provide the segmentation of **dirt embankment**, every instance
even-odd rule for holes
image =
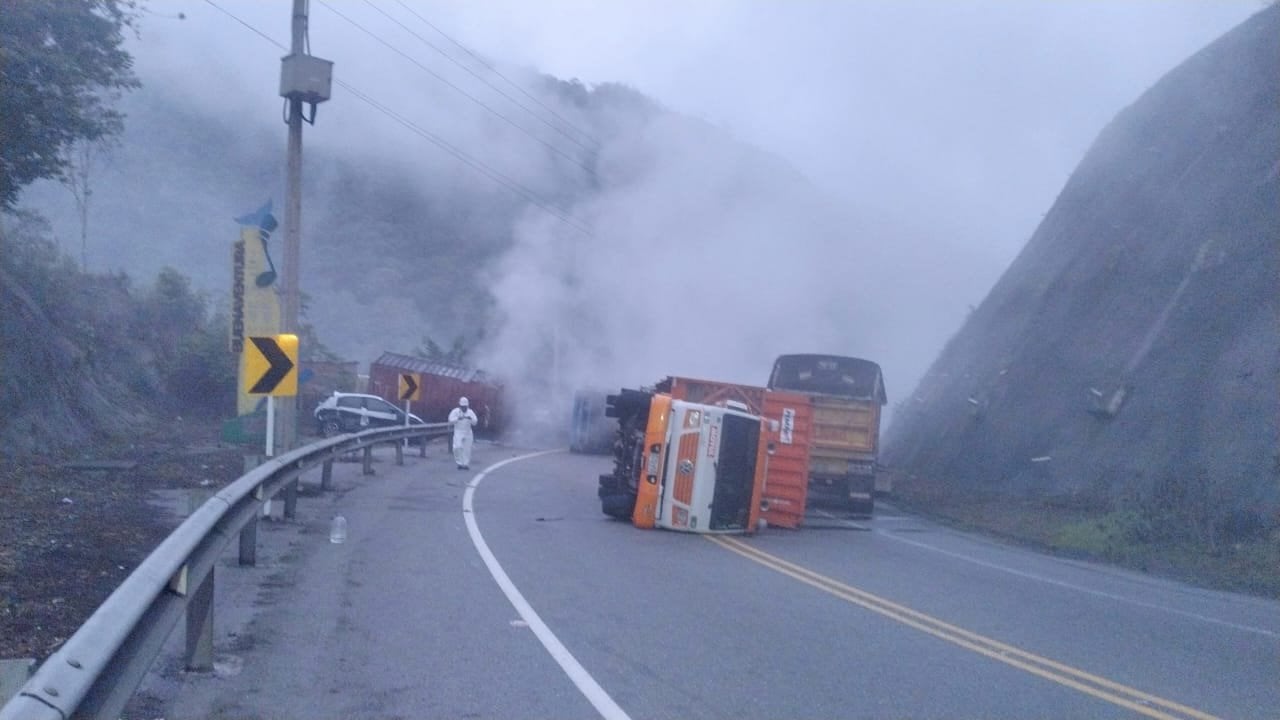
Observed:
[[[181,520],[156,502],[164,492],[220,488],[243,473],[241,449],[217,444],[217,428],[210,422],[174,421],[164,429],[118,442],[52,455],[6,457],[0,465],[0,658],[35,658],[41,661],[58,648]]]

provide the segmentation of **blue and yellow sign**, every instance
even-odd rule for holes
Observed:
[[[262,396],[248,393],[250,372],[246,365],[246,337],[276,336],[281,331],[281,312],[278,294],[278,275],[270,250],[269,241],[278,224],[271,212],[272,206],[270,201],[256,211],[235,219],[240,226],[240,237],[233,245],[233,280],[230,337],[230,350],[240,355],[237,409],[239,415],[249,414],[257,408]]]

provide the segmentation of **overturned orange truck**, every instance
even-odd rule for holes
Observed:
[[[608,397],[606,413],[619,421],[612,473],[600,475],[598,493],[604,514],[631,521],[637,526],[700,533],[752,533],[764,522],[796,527],[803,516],[806,455],[795,433],[807,423],[807,399],[799,395],[775,394],[763,415],[752,412],[747,404],[732,397],[732,385],[670,377],[652,389],[622,391]],[[684,397],[688,382],[726,390],[727,395],[690,400]]]
[[[694,532],[753,532],[760,522],[792,528],[802,525],[810,495],[839,509],[871,514],[875,493],[880,410],[886,398],[878,364],[855,358],[821,355],[784,355],[775,362],[768,388],[681,377],[667,377],[648,390],[627,390],[608,396],[606,414],[618,420],[613,472],[600,476],[598,492],[605,515],[630,519],[639,527],[657,527]]]

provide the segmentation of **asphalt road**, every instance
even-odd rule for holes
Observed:
[[[871,522],[816,518],[802,531],[770,529],[750,538],[719,539],[634,528],[599,513],[594,478],[608,467],[607,458],[554,453],[520,458],[527,452],[481,444],[471,471],[457,471],[438,446],[424,459],[409,456],[403,469],[384,460],[373,477],[360,477],[357,464],[337,466],[337,493],[302,498],[298,521],[263,525],[259,566],[239,569],[231,555],[218,567],[216,613],[217,670],[209,674],[181,673],[171,654],[145,683],[128,717],[349,718],[943,718],[1280,717],[1280,603],[1200,589],[1109,568],[1052,558],[956,532],[882,508]],[[339,512],[349,520],[346,543],[329,543],[329,519]]]

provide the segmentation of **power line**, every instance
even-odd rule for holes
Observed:
[[[208,4],[243,26],[282,50],[287,52],[289,48],[257,28],[217,4],[211,0],[203,0]]]
[[[595,180],[595,173],[593,169],[576,158],[533,134],[526,128],[448,80],[408,54],[393,45],[372,31],[364,27],[323,0],[317,0],[320,4],[346,22],[369,36],[381,44],[404,58],[435,78],[537,142],[586,171]]]
[[[354,96],[397,122],[416,134],[434,144],[491,179],[518,194],[528,201],[572,228],[588,236],[593,235],[590,231],[572,220],[565,214],[567,211],[545,202],[535,194],[516,181],[462,151],[451,144],[340,79],[334,79],[335,84],[351,92]]]
[[[569,227],[591,238],[591,231],[569,218],[566,211],[556,207],[541,199],[538,195],[515,180],[475,158],[369,96],[341,79],[334,78],[333,82],[346,90],[359,99],[421,137],[427,140],[496,183],[515,193],[543,211],[559,220]],[[211,0],[203,0],[209,5],[281,50],[288,51],[286,46],[257,28]]]
[[[498,69],[476,54],[459,41],[455,39],[415,11],[402,0],[396,0],[404,9],[445,38],[486,68],[502,79],[526,97],[568,126],[589,140],[596,146],[600,146],[600,141],[588,132],[581,129],[565,118],[524,89],[521,85],[513,81],[502,73]]]
[[[396,0],[404,9],[471,57],[562,123],[589,141],[594,148],[582,144],[580,140],[567,133],[500,89],[437,46],[430,42],[376,5],[370,0],[364,2],[417,38],[423,43],[528,113],[533,117],[584,149],[591,150],[599,147],[600,143],[594,136],[578,127],[504,75],[490,64],[400,0]]]

